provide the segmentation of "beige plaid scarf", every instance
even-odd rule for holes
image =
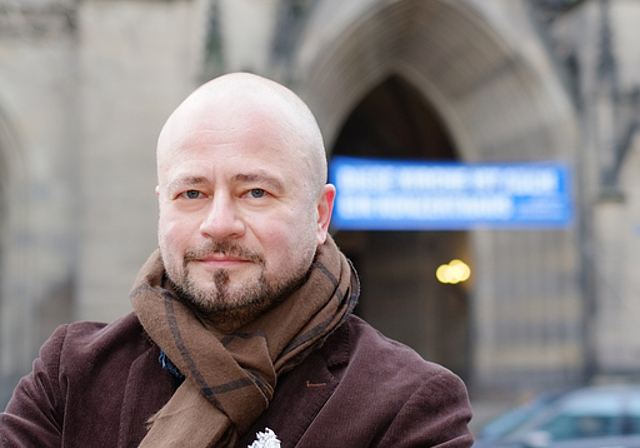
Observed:
[[[308,279],[305,284],[272,310],[231,334],[222,334],[207,328],[174,294],[163,288],[164,269],[158,250],[150,257],[138,277],[131,295],[132,305],[145,330],[187,378],[168,402],[152,419],[152,426],[140,446],[157,448],[172,447],[234,447],[239,438],[268,406],[273,396],[278,376],[299,364],[305,356],[324,341],[329,334],[343,322],[355,306],[359,292],[357,277],[350,264],[329,236],[326,243],[319,248]]]

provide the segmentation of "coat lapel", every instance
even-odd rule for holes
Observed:
[[[255,441],[257,432],[264,432],[266,427],[274,431],[281,443],[281,448],[295,448],[317,415],[340,383],[340,366],[346,365],[349,355],[348,325],[344,323],[334,334],[330,336],[322,347],[311,354],[298,366],[278,379],[278,383],[274,397],[269,407],[253,424],[247,433],[243,435],[237,447],[245,448]]]
[[[130,367],[121,409],[118,442],[118,448],[130,448],[138,447],[146,432],[147,420],[158,411],[170,398],[177,386],[171,373],[162,368],[158,360],[160,349],[154,345],[134,360]]]

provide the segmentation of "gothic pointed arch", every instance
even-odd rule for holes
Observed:
[[[438,119],[442,133],[448,137],[456,157],[463,162],[518,162],[552,160],[572,163],[576,157],[578,120],[572,102],[534,26],[525,0],[496,3],[479,0],[457,0],[445,1],[399,0],[387,3],[375,0],[318,0],[292,59],[291,85],[312,108],[324,133],[329,155],[344,148],[345,128],[355,117],[354,111],[390,79],[404,83],[413,98],[421,98]],[[489,388],[515,386],[522,377],[543,387],[563,387],[579,382],[588,360],[581,351],[585,310],[580,299],[580,257],[575,246],[576,228],[551,231],[535,230],[494,231],[483,229],[469,231],[469,255],[475,266],[473,288],[469,291],[472,335],[468,356],[473,386]],[[550,318],[532,313],[533,303],[549,311]],[[524,352],[537,354],[520,363],[516,362]],[[421,251],[426,259],[433,254],[427,243]],[[572,356],[557,357],[557,346]],[[383,263],[403,265],[402,257]],[[361,138],[361,154],[369,152]],[[535,280],[528,277],[529,272],[536,272]],[[410,249],[417,245],[404,242]],[[410,308],[404,316],[412,317]]]

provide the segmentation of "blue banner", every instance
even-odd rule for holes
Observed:
[[[357,158],[337,156],[331,160],[329,179],[338,189],[331,226],[337,229],[366,230],[457,230],[479,228],[561,228],[569,226],[572,220],[572,204],[569,167],[563,163],[551,162],[477,164],[439,163]]]

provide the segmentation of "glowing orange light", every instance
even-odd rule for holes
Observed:
[[[465,263],[458,259],[454,259],[448,264],[444,264],[438,267],[436,271],[436,277],[441,283],[450,284],[455,284],[469,280],[471,273],[471,268]]]

